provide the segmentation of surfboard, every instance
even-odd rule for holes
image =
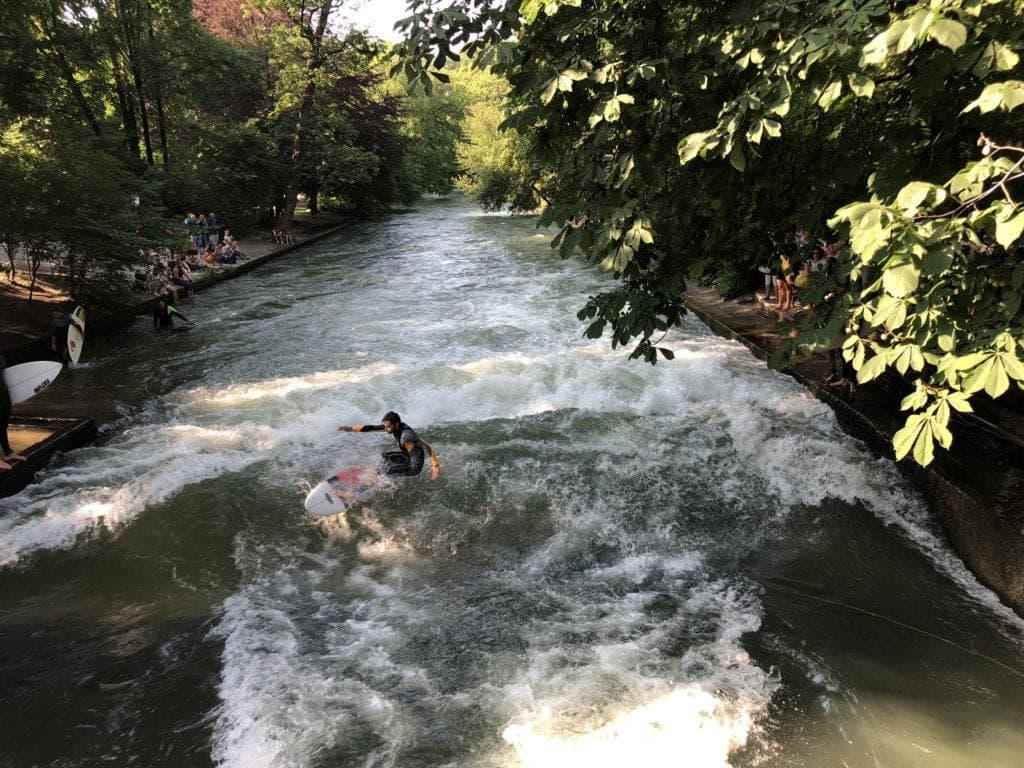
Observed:
[[[306,512],[316,517],[325,517],[339,514],[356,504],[364,502],[373,496],[379,486],[380,476],[374,467],[360,466],[343,470],[321,482],[310,491],[306,497],[304,504]]]
[[[71,313],[71,317],[81,328],[81,330],[73,324],[68,327],[67,343],[69,356],[71,363],[78,363],[81,356],[84,343],[85,315],[85,311],[83,307],[79,306]]]
[[[8,389],[13,404],[25,401],[37,394],[50,384],[63,371],[63,364],[53,361],[36,361],[8,367],[3,370],[4,381]]]

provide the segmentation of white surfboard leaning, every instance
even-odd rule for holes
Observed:
[[[71,324],[68,329],[67,342],[69,357],[71,362],[77,364],[81,356],[84,343],[85,315],[85,311],[83,307],[79,306],[71,313],[71,317],[78,326]]]
[[[304,504],[306,512],[314,516],[321,517],[333,516],[341,513],[351,506],[365,501],[372,497],[379,486],[380,476],[374,467],[355,467],[343,470],[321,482],[310,491],[306,497]]]
[[[36,361],[4,368],[3,374],[4,381],[7,386],[13,404],[27,400],[40,392],[55,380],[63,369],[63,364],[53,361]]]

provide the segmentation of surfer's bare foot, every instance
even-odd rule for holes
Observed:
[[[5,462],[20,461],[26,461],[27,459],[26,457],[20,454],[15,453],[11,453],[3,457]]]

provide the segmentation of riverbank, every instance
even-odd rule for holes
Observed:
[[[935,461],[926,469],[907,459],[896,465],[928,501],[952,547],[977,577],[1020,615],[1024,615],[1024,474],[1021,470],[1024,447],[1018,411],[997,401],[981,405],[978,413],[961,415],[957,422],[953,450],[937,452]],[[903,424],[904,414],[899,411],[900,383],[886,380],[860,387],[852,394],[823,385],[829,367],[823,354],[785,370],[832,408],[844,430],[863,441],[877,454],[893,460],[892,437]],[[747,295],[734,300],[723,300],[713,288],[691,286],[684,295],[685,305],[717,333],[741,342],[763,361],[771,357],[781,344],[775,319],[763,310],[756,295]]]
[[[13,284],[7,280],[0,282],[0,351],[7,366],[55,357],[51,344],[52,310],[70,312],[75,305],[70,296],[46,274],[40,277],[30,294],[26,278]],[[62,408],[59,416],[34,409],[30,400],[16,408],[7,432],[15,451],[24,455],[27,460],[15,464],[12,469],[0,472],[0,496],[10,496],[33,482],[36,472],[45,466],[56,452],[73,449],[93,440],[97,432],[93,419],[95,414],[76,412]],[[316,216],[298,215],[292,227],[293,242],[288,244],[275,243],[270,232],[260,232],[238,241],[240,249],[249,258],[216,270],[209,269],[195,276],[195,291],[200,292],[221,282],[247,274],[262,264],[329,235],[351,223],[353,219],[326,214]],[[125,296],[119,311],[98,313],[87,310],[87,342],[130,324],[137,316],[151,312],[152,299],[138,291]],[[47,429],[38,429],[41,421],[46,423]]]
[[[39,279],[30,297],[27,284],[27,275],[19,272],[17,283],[13,284],[6,278],[0,279],[0,355],[4,356],[8,365],[51,358],[50,338],[53,308],[69,312],[75,307],[71,297],[57,283],[44,274]],[[219,270],[207,270],[197,275],[195,289],[199,292],[217,283],[246,274],[268,260],[277,258],[346,226],[353,221],[347,217],[322,213],[315,215],[296,214],[292,229],[293,243],[287,245],[274,242],[270,231],[259,230],[248,237],[237,240],[240,249],[250,258],[235,265],[228,265]],[[135,316],[150,312],[150,298],[135,291],[126,296],[119,311],[87,314],[88,337],[97,337],[131,322]]]

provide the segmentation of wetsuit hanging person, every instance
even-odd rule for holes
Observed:
[[[337,428],[341,431],[360,432],[385,431],[394,436],[400,450],[383,453],[384,461],[380,469],[386,474],[408,476],[417,475],[422,471],[425,457],[429,453],[431,464],[430,479],[437,479],[440,468],[439,461],[433,449],[427,441],[418,436],[414,430],[402,421],[397,413],[390,411],[383,416],[381,425],[342,425]]]

